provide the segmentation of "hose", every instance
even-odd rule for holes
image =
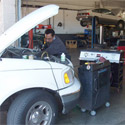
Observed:
[[[47,59],[50,61],[48,52],[46,51],[45,51],[41,54],[41,58],[42,60],[45,54],[47,55]]]

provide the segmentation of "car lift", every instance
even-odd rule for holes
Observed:
[[[120,88],[122,88],[123,76],[123,52],[122,52],[118,50],[110,50],[110,49],[108,50],[102,49],[102,46],[97,46],[99,47],[98,49],[94,49],[94,45],[96,42],[96,33],[95,35],[96,27],[95,23],[96,21],[94,17],[92,20],[92,38],[91,49],[86,49],[85,51],[85,49],[80,52],[80,63],[81,63],[85,61],[94,61],[100,57],[102,57],[110,61],[111,65],[112,78],[111,85],[112,87],[116,87],[118,92],[119,92]],[[104,27],[100,26],[100,45],[103,45],[102,38],[102,28]],[[113,67],[117,67],[117,69],[115,68]],[[120,49],[122,48],[117,48]]]
[[[91,48],[94,48],[94,43],[96,43],[96,33],[95,35],[96,30],[96,26],[95,21],[96,23],[96,18],[94,16],[92,19],[92,39]],[[125,63],[125,46],[123,45],[121,46],[120,44],[118,47],[117,45],[117,50],[120,51],[120,50],[124,51],[124,56],[122,56],[124,59],[124,65]],[[103,40],[102,41],[103,35],[102,34],[103,30],[103,26],[100,26],[100,44],[102,44],[102,42]]]
[[[96,23],[95,25],[96,20],[94,16],[92,19],[92,39],[91,48],[94,48],[94,44],[96,40],[96,33],[95,35],[96,29]]]

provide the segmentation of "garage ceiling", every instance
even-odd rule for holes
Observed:
[[[74,9],[78,10],[88,8],[97,8],[102,7],[112,9],[120,9],[124,10],[125,6],[125,0],[22,0],[22,6],[25,5],[23,6],[28,5],[33,5],[34,7],[37,6],[41,6],[49,4],[56,4],[60,6],[60,8]]]

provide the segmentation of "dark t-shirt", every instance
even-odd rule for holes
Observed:
[[[59,56],[63,53],[65,53],[67,56],[67,51],[65,46],[61,39],[59,37],[55,36],[54,41],[53,39],[52,43],[48,44],[47,42],[45,46],[45,51],[46,51],[51,55],[55,55]]]

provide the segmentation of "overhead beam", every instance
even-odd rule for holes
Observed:
[[[24,7],[35,8],[39,8],[43,6],[38,5],[28,5],[24,4],[20,7]],[[78,11],[82,9],[75,9],[63,8],[58,8],[61,10],[67,10]]]
[[[97,8],[101,7],[102,8],[106,8],[111,9],[120,8],[124,9],[125,7],[125,1],[121,0],[82,0],[84,1],[80,0],[76,0],[78,1],[74,0],[74,1],[72,0],[68,1],[70,0],[22,0],[22,5],[25,5],[29,6],[27,5],[31,6],[31,5],[35,7],[40,6],[42,6],[50,4],[56,4],[60,6],[60,8],[72,9],[77,10],[86,9]]]
[[[60,8],[74,9],[78,10],[85,9],[89,9],[94,8],[94,2],[92,6],[91,6],[88,4],[83,6],[83,5],[67,4],[60,3],[62,4],[58,3],[60,4],[56,4],[60,6]],[[22,7],[23,5],[27,5],[40,6],[44,6],[50,4],[54,4],[53,2],[49,3],[51,2],[47,2],[43,3],[45,2],[40,2],[36,1],[38,2],[31,1],[25,2],[27,1],[22,1]]]
[[[125,1],[121,0],[117,1],[115,0],[105,0],[107,1],[103,0],[102,1],[102,2],[105,8],[106,7],[116,8],[120,8],[124,9],[125,7]]]

